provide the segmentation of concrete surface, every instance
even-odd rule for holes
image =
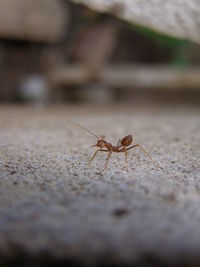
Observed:
[[[200,150],[200,109],[172,109],[156,108],[149,110],[120,107],[107,108],[95,107],[75,107],[40,109],[25,107],[0,107],[0,266],[46,266],[106,266],[179,266],[199,266],[200,254],[200,166],[199,158]],[[103,153],[98,155],[90,168],[87,163],[95,150],[89,147],[95,143],[95,137],[67,122],[68,118],[86,126],[97,134],[105,134],[108,140],[116,145],[118,139],[128,134],[134,134],[135,142],[142,144],[155,160],[163,166],[163,170],[157,168],[137,149],[129,151],[129,171],[127,172],[123,154],[113,154],[107,170],[103,174],[99,174],[105,162],[106,155]]]

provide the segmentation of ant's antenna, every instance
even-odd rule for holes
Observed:
[[[68,120],[68,122],[73,124],[85,130],[94,136],[98,139],[100,138],[95,134],[85,127],[75,122]]]

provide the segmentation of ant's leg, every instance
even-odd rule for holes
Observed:
[[[108,151],[108,156],[104,167],[103,171],[107,168],[108,162],[111,156],[112,152]]]
[[[108,150],[104,150],[100,149],[96,151],[93,156],[89,162],[90,165],[91,163],[95,157],[97,153],[97,152],[101,151],[104,152],[108,152]]]
[[[119,148],[121,145],[121,140],[119,138],[117,145]]]
[[[128,154],[127,150],[123,151],[125,152],[125,156],[126,164],[128,164]]]
[[[132,147],[127,148],[127,150],[129,150],[133,148],[138,147],[150,158],[152,162],[160,168],[162,168],[157,161],[154,160],[147,152],[140,144],[135,144],[137,145],[133,145]]]
[[[123,151],[125,152],[125,156],[126,166],[127,172],[128,170],[128,154],[127,150]]]
[[[153,161],[154,161],[152,158],[147,152],[140,144],[135,144],[137,145],[133,145],[132,147],[126,149],[129,150],[133,148],[138,147]]]

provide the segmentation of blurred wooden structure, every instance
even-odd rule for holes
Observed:
[[[138,65],[110,65],[104,67],[95,74],[95,80],[100,83],[109,87],[114,88],[142,88],[176,90],[186,90],[191,89],[200,90],[200,67],[194,67],[182,69],[173,68],[168,66]],[[83,66],[77,65],[70,65],[58,68],[53,71],[49,72],[49,77],[50,83],[56,86],[64,86],[71,85],[80,86],[90,82],[93,78],[90,73],[90,70]]]
[[[50,42],[50,43],[58,41],[62,36],[64,29],[66,25],[66,9],[63,9],[62,1],[50,0],[0,0],[0,38],[8,38],[44,42]]]

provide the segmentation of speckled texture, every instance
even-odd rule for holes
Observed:
[[[128,108],[123,108],[77,107],[41,109],[37,110],[28,107],[18,108],[0,107],[0,263],[2,267],[19,260],[30,261],[37,266],[50,262],[63,262],[76,264],[80,266],[101,264],[108,265],[123,264],[151,266],[177,266],[183,263],[187,266],[199,266],[200,254],[200,164],[199,160],[200,148],[200,110],[184,109],[179,110],[167,109],[140,110]],[[129,171],[127,172],[123,154],[113,154],[108,168],[103,174],[99,174],[105,162],[106,157],[104,153],[98,155],[89,168],[88,163],[94,149],[89,148],[97,140],[86,132],[71,124],[67,123],[68,119],[81,123],[98,134],[105,134],[108,140],[114,144],[126,134],[134,134],[135,142],[142,144],[155,160],[163,166],[163,170],[155,167],[138,149],[129,151]]]

